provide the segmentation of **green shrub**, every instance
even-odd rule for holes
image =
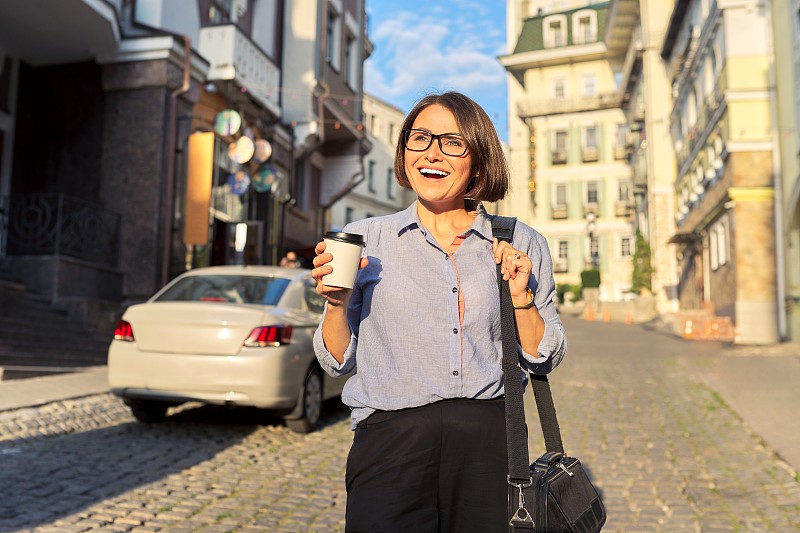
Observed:
[[[581,272],[581,280],[583,288],[596,288],[600,287],[600,271],[596,269],[591,269],[589,270],[585,270]]]

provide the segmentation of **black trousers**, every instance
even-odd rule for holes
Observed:
[[[504,400],[455,399],[441,401],[425,406],[397,411],[375,413],[359,424],[355,431],[354,441],[347,460],[346,485],[347,491],[346,532],[351,533],[499,533],[508,531],[507,504],[507,457]]]

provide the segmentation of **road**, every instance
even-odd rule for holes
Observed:
[[[292,433],[277,420],[255,410],[233,410],[189,404],[175,410],[164,424],[150,426],[136,423],[120,401],[108,393],[0,413],[0,531],[75,532],[83,531],[180,532],[342,532],[345,497],[343,479],[346,456],[352,439],[347,410],[337,402],[328,402],[321,430],[305,436]],[[564,318],[570,344],[566,361],[550,377],[567,452],[581,459],[602,491],[609,517],[604,532],[800,532],[800,479],[725,403],[720,396],[692,375],[693,362],[713,356],[719,346],[713,343],[693,343],[635,326]],[[541,453],[542,444],[530,396],[527,403],[532,456]]]

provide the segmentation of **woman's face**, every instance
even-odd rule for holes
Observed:
[[[405,148],[405,170],[413,189],[417,194],[421,202],[444,207],[463,207],[463,202],[471,177],[471,157],[469,151],[459,157],[442,153],[438,140],[433,138],[430,145],[425,151],[415,151]],[[423,109],[415,119],[412,129],[425,132],[437,135],[447,134],[453,137],[440,139],[448,152],[457,153],[459,143],[464,143],[454,115],[447,108],[434,104]],[[447,142],[453,148],[447,148]]]

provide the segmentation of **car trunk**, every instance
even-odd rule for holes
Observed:
[[[279,323],[278,319],[270,315],[267,308],[260,306],[244,306],[219,303],[177,302],[139,304],[129,308],[124,317],[131,324],[136,344],[140,351],[197,354],[220,355],[234,355],[239,353],[244,341],[255,327]]]

